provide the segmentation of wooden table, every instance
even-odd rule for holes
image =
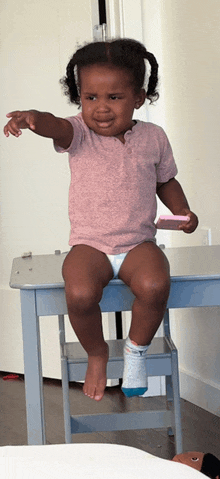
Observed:
[[[39,316],[58,315],[67,314],[67,309],[64,288],[64,284],[61,272],[62,266],[66,253],[65,254],[43,255],[21,258],[15,258],[13,262],[10,283],[10,287],[20,289],[23,338],[27,420],[28,444],[37,445],[46,444],[45,429],[41,356],[41,345],[39,327]],[[171,287],[167,308],[182,308],[212,306],[220,306],[220,245],[215,246],[208,246],[173,248],[164,250],[171,266]],[[120,280],[112,280],[104,290],[100,305],[103,312],[105,311],[105,297],[110,294],[117,311],[117,298],[114,292],[115,288],[121,288],[126,295],[127,286]],[[130,308],[130,302],[128,302],[128,311]]]

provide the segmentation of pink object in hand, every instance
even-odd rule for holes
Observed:
[[[190,217],[189,216],[169,215],[161,215],[158,220],[156,224],[156,228],[158,229],[177,230],[178,230],[180,225],[187,223],[190,219]]]

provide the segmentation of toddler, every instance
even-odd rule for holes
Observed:
[[[5,135],[19,137],[22,129],[28,128],[36,134],[53,139],[56,152],[68,152],[71,174],[69,197],[69,214],[71,227],[70,242],[71,249],[63,263],[63,275],[70,322],[80,342],[88,354],[88,366],[83,390],[85,395],[98,401],[102,399],[106,384],[106,367],[108,359],[108,347],[103,336],[101,314],[99,304],[104,288],[112,278],[119,278],[130,287],[135,296],[133,305],[131,326],[124,350],[124,370],[122,388],[125,395],[129,397],[143,394],[147,389],[146,355],[148,347],[163,318],[170,289],[169,265],[166,257],[155,242],[156,194],[174,215],[188,215],[190,220],[179,228],[189,234],[196,229],[198,222],[196,215],[191,211],[181,186],[175,178],[177,171],[170,144],[163,130],[154,124],[133,119],[134,110],[140,108],[147,98],[151,103],[157,99],[158,67],[156,59],[141,43],[130,39],[118,39],[110,41],[89,43],[77,50],[67,66],[66,76],[61,81],[70,101],[82,107],[82,113],[66,119],[56,117],[51,114],[37,111],[13,111],[6,116],[10,119],[4,129]],[[146,75],[147,87],[145,92],[145,59],[150,63],[150,74]]]

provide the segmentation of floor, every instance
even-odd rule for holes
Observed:
[[[3,372],[0,375],[0,446],[11,445],[27,445],[26,422],[24,377],[19,375],[19,379],[11,381],[2,379],[8,374]],[[215,454],[220,459],[220,418],[184,400],[181,400],[182,412],[183,438],[184,451],[198,451]],[[116,443],[135,447],[165,459],[172,459],[175,454],[174,437],[168,437],[166,430],[141,430],[137,431],[107,432],[75,435],[73,441],[79,443],[91,442],[102,443]],[[125,398],[118,386],[107,388],[104,398],[98,403],[84,396],[81,384],[72,383],[70,393],[71,404],[76,414],[87,414],[93,412],[110,412],[136,410],[144,408],[155,408],[163,402],[163,398]],[[64,434],[62,404],[62,391],[60,381],[56,380],[44,379],[44,389],[47,444],[64,444]]]

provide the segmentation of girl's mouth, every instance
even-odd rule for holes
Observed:
[[[112,119],[108,120],[104,120],[106,121],[100,120],[102,121],[98,120],[95,120],[99,127],[104,128],[108,128],[110,125],[111,127],[111,125],[113,121]]]

